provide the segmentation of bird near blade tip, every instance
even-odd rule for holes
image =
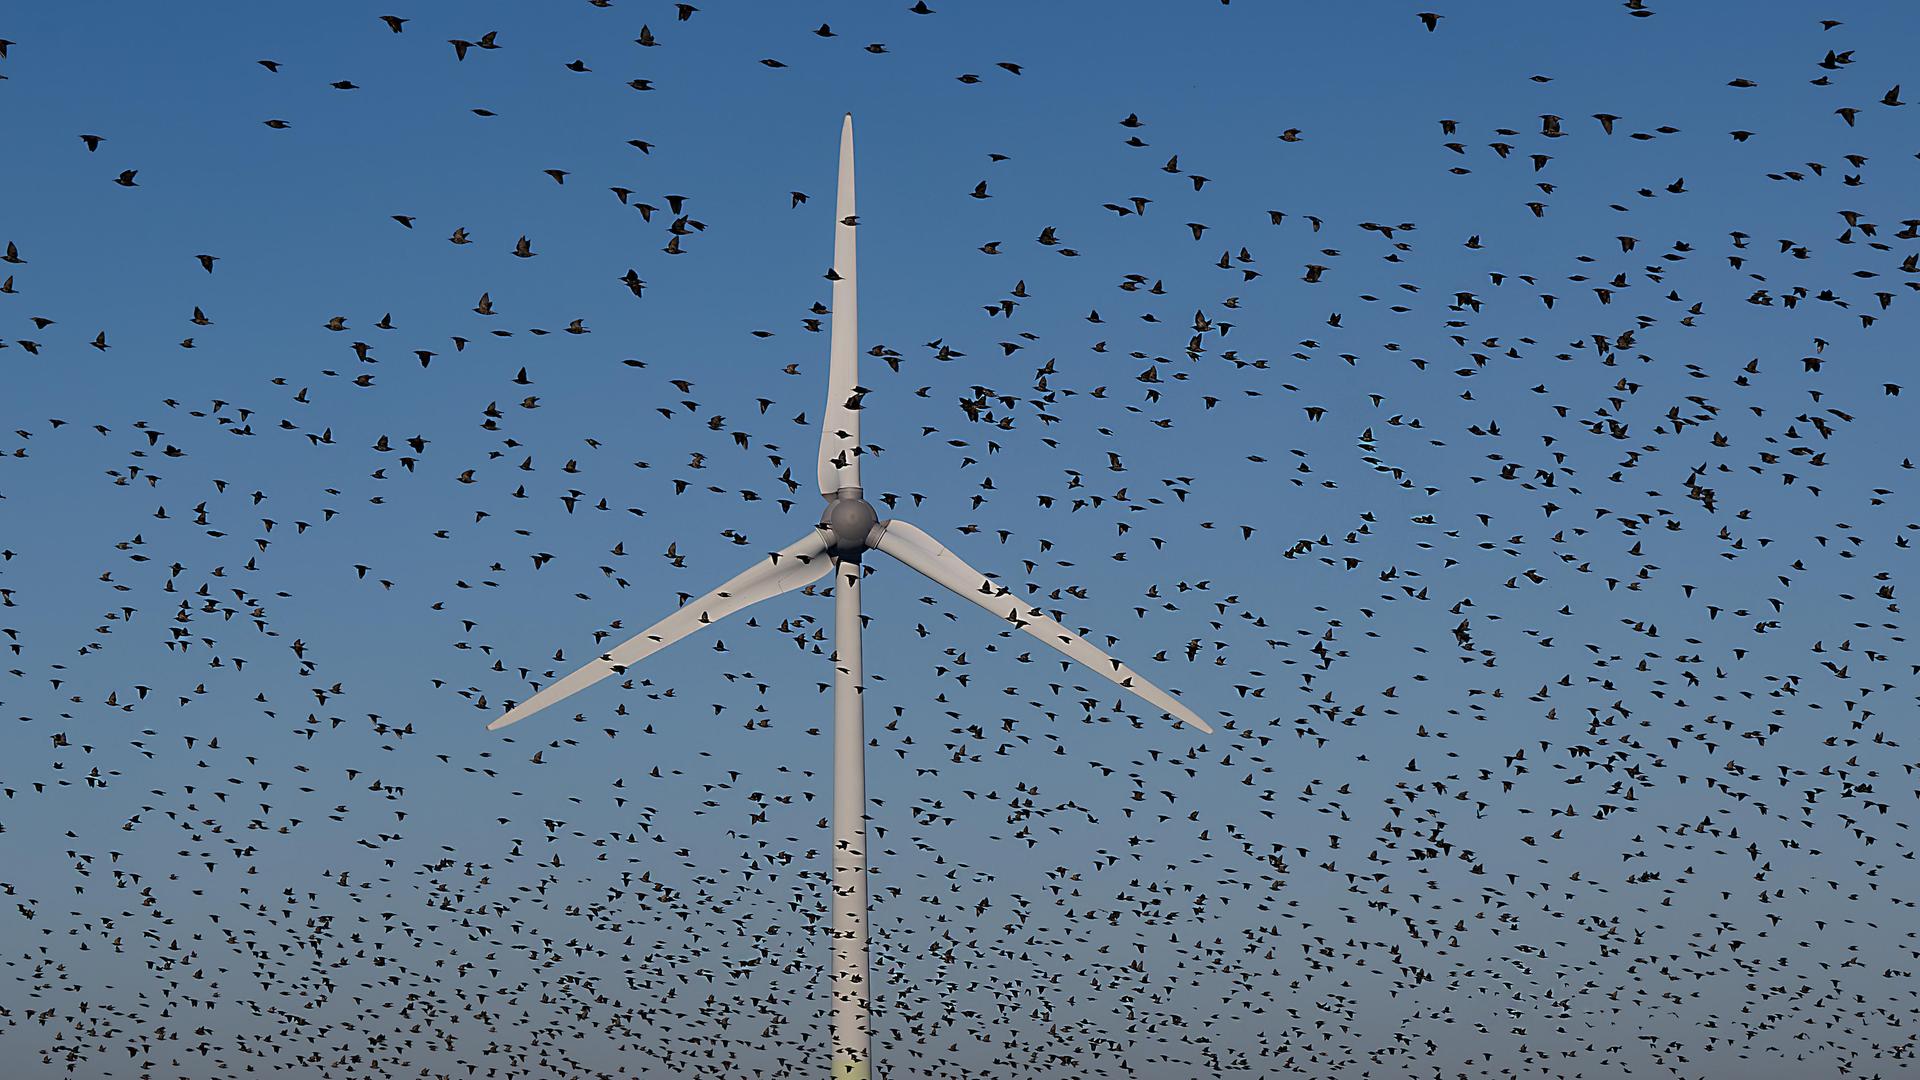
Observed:
[[[539,701],[537,693],[534,698],[516,704],[506,712],[488,723],[487,730],[495,731],[516,723],[544,710],[553,701]]]

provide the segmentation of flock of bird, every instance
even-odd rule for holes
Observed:
[[[1840,18],[1779,12],[1796,59],[1775,65],[1705,41],[1691,69],[1658,71],[1664,115],[1528,68],[1494,76],[1503,107],[1454,111],[1443,74],[1409,108],[1426,135],[1381,157],[1422,163],[1376,215],[1349,213],[1339,189],[1380,183],[1313,155],[1339,139],[1306,107],[1216,106],[1285,176],[1237,175],[1223,135],[1186,134],[1153,99],[1116,99],[1096,128],[1045,134],[1100,164],[1047,177],[989,123],[957,134],[866,123],[861,194],[869,304],[958,264],[994,286],[919,299],[864,346],[863,395],[899,404],[864,436],[943,483],[868,495],[965,534],[1058,619],[1126,630],[1124,650],[1217,729],[1180,730],[892,572],[874,585],[916,631],[881,643],[869,699],[876,1056],[886,1077],[1903,1076],[1920,1054],[1916,676],[1897,593],[1917,536],[1906,345],[1920,289],[1919,141],[1894,68],[1909,50]],[[155,240],[34,215],[36,199],[161,199],[174,182],[114,126],[8,134],[0,233],[0,681],[0,1073],[100,1077],[812,1076],[825,1058],[828,804],[825,605],[808,589],[523,731],[489,736],[484,722],[732,565],[817,514],[810,473],[830,311],[825,280],[791,282],[804,303],[694,295],[710,247],[775,213],[828,253],[832,140],[845,100],[820,105],[816,160],[765,161],[726,198],[684,194],[651,178],[722,148],[631,129],[629,100],[673,86],[638,60],[685,50],[700,78],[779,83],[844,60],[917,65],[887,93],[1044,95],[1057,50],[1011,39],[1001,55],[920,29],[1013,17],[937,0],[833,11],[773,55],[703,32],[742,5],[585,0],[582,25],[621,31],[622,66],[445,11],[339,16],[337,71],[232,44],[210,75],[250,108],[297,79],[342,96],[381,95],[388,64],[447,79],[523,49],[539,53],[449,124],[495,124],[525,84],[586,80],[624,125],[569,134],[637,157],[625,178],[557,157],[490,162],[585,208],[627,254],[565,282],[567,236],[439,212],[430,196],[353,224],[162,253],[171,274],[123,295],[76,270]],[[0,117],[49,112],[85,59],[0,17]],[[310,251],[401,267],[430,245],[482,269],[458,302],[436,281],[357,306],[353,277],[299,278]],[[889,202],[909,137],[982,139],[973,173]],[[1349,16],[1414,51],[1492,29],[1465,7]],[[325,103],[236,129],[180,127],[178,141],[297,140],[324,123]],[[1245,2],[1180,13],[1258,39],[1278,13]],[[1632,0],[1600,15],[1650,43],[1677,14]],[[614,327],[677,332],[719,343],[677,360]],[[132,317],[148,293],[182,297],[177,334]],[[285,193],[321,213],[333,180]],[[588,611],[603,628],[550,656]],[[230,311],[243,294],[298,323]],[[467,183],[426,166],[402,183]],[[44,180],[56,159],[93,185]],[[280,274],[301,294],[246,293]]]

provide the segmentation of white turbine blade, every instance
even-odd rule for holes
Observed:
[[[1032,606],[1020,602],[1013,594],[970,566],[922,530],[903,520],[882,521],[878,548],[946,588],[1016,626],[1181,721],[1210,735],[1212,728],[1177,699]]]
[[[556,703],[637,662],[712,623],[749,606],[816,581],[831,569],[832,561],[827,554],[827,534],[816,528],[798,541],[760,561],[706,595],[692,601],[594,661],[547,686],[488,725],[489,731],[502,728]]]
[[[841,136],[834,241],[829,383],[818,460],[818,480],[822,494],[831,498],[842,488],[860,487],[860,465],[857,454],[860,443],[860,415],[855,399],[858,389],[858,302],[856,276],[856,221],[852,115],[847,113]]]

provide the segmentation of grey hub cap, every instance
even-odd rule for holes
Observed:
[[[843,489],[829,501],[820,526],[831,534],[829,550],[835,558],[857,560],[864,551],[874,547],[879,537],[879,520],[875,510],[862,496],[859,489]]]

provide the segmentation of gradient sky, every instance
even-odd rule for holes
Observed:
[[[716,628],[507,733],[483,725],[550,671],[571,670],[617,619],[630,634],[808,529],[827,343],[808,306],[826,300],[839,117],[857,117],[862,311],[863,381],[867,492],[1124,658],[1222,728],[1197,738],[1044,656],[900,567],[879,562],[865,591],[880,1076],[1792,1076],[1901,1074],[1916,1051],[1913,672],[1898,593],[1912,559],[1912,382],[1916,110],[1917,14],[1907,5],[1458,4],[1072,3],[704,3],[684,22],[670,3],[396,5],[32,4],[0,11],[0,237],[23,261],[0,264],[0,545],[0,719],[0,1073],[107,1077],[454,1075],[821,1075],[830,730],[825,598],[790,595]],[[682,254],[663,252],[683,196]]]

